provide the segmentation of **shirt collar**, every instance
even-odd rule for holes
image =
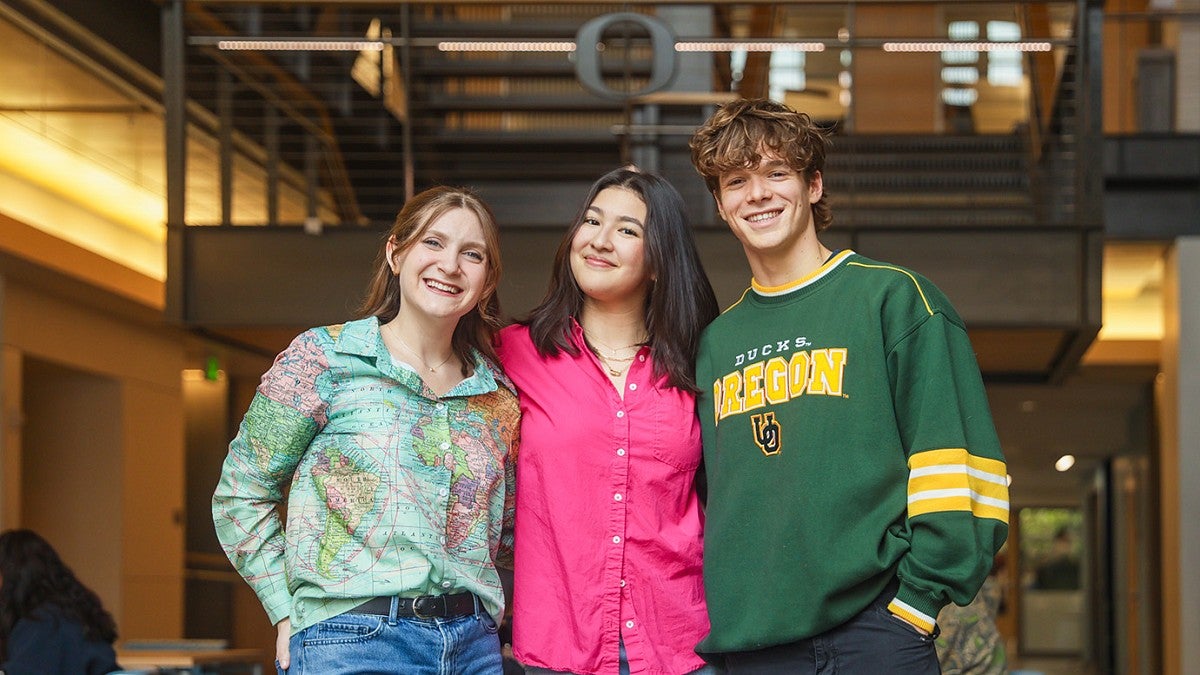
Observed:
[[[578,348],[587,349],[586,337],[582,327],[575,316],[570,317],[569,336],[571,343]]]
[[[379,370],[396,371],[398,379],[418,391],[426,389],[416,372],[405,368],[395,367],[382,339],[381,328],[378,318],[373,316],[343,323],[334,338],[334,349],[341,353],[360,356],[374,359]],[[448,391],[446,396],[468,396],[490,393],[502,385],[516,394],[515,386],[504,376],[477,350],[471,349],[471,356],[474,363],[473,374]]]
[[[334,349],[341,353],[372,357],[379,357],[381,349],[385,350],[382,342],[378,318],[373,316],[343,323],[340,331],[334,338]]]

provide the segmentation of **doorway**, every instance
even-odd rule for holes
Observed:
[[[120,616],[123,463],[121,386],[117,380],[28,356],[22,359],[21,397],[24,422],[21,430],[20,525],[38,532],[48,540],[85,585],[96,592],[113,616]]]

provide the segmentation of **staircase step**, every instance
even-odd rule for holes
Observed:
[[[878,173],[868,172],[827,172],[826,183],[832,189],[851,189],[859,191],[934,190],[959,191],[964,190],[1025,190],[1029,187],[1025,172],[1005,171],[980,171],[956,172],[906,170],[899,172]]]
[[[953,210],[949,209],[875,209],[834,207],[834,226],[873,227],[924,227],[1005,226],[1009,227],[1032,226],[1037,222],[1031,210],[1023,209],[981,211],[974,209]]]
[[[1029,162],[1023,153],[960,152],[955,153],[839,153],[835,151],[826,162],[827,172],[912,171],[924,170],[941,171],[971,171],[980,170],[1024,172]]]
[[[979,193],[955,194],[935,191],[931,192],[900,194],[888,194],[857,192],[841,192],[831,191],[830,200],[835,210],[839,208],[884,208],[905,209],[909,208],[992,209],[1031,208],[1032,203],[1028,194],[1023,192]]]

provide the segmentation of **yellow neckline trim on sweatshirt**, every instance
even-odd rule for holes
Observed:
[[[769,297],[783,295],[815,282],[829,273],[843,260],[854,253],[851,249],[847,249],[838,253],[818,268],[809,274],[797,280],[778,286],[771,287],[760,285],[755,278],[751,280],[751,287],[757,294]]]

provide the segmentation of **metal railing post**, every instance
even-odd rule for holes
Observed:
[[[163,4],[161,20],[163,59],[163,93],[165,141],[165,165],[167,228],[167,272],[164,315],[167,319],[182,323],[187,317],[186,288],[185,282],[187,265],[185,225],[186,165],[185,51],[184,0],[171,0]]]

